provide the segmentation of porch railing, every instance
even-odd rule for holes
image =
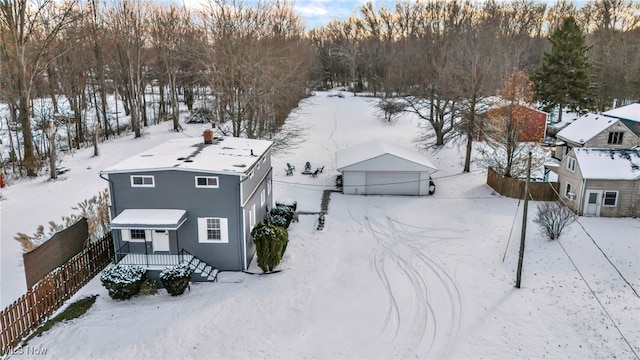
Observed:
[[[137,265],[147,267],[160,267],[177,265],[178,264],[185,260],[189,262],[190,257],[182,252],[178,254],[148,254],[144,253],[130,252],[130,247],[128,242],[127,242],[117,250],[115,254],[115,263],[123,265]]]

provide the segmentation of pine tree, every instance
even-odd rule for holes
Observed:
[[[552,51],[544,53],[543,61],[541,67],[533,74],[532,79],[534,83],[535,98],[542,104],[542,109],[548,112],[558,106],[559,114],[558,121],[561,121],[562,111],[565,107],[574,112],[583,113],[594,108],[594,98],[589,77],[591,66],[588,57],[588,47],[582,30],[572,16],[566,18],[563,22],[549,37]]]

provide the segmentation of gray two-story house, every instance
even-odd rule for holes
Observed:
[[[144,265],[149,269],[156,269],[194,258],[198,259],[199,265],[225,270],[247,270],[255,252],[255,246],[249,233],[255,224],[263,219],[272,203],[271,179],[272,173],[270,157],[273,143],[269,141],[227,137],[218,139],[206,138],[188,138],[172,140],[127,159],[102,171],[101,176],[109,183],[111,226],[117,261],[128,264]]]

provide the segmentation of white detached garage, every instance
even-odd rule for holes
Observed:
[[[338,171],[342,173],[343,193],[348,194],[381,195],[412,195],[416,196],[427,195],[429,191],[430,174],[434,173],[437,169],[426,156],[416,151],[404,148],[400,146],[379,140],[375,140],[336,152],[336,166]]]

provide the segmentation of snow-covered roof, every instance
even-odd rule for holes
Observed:
[[[416,151],[409,149],[377,139],[346,149],[336,152],[336,166],[339,171],[343,168],[385,155],[390,155],[398,157],[414,163],[420,166],[424,167],[424,171],[433,171],[438,170],[426,156]]]
[[[177,209],[127,209],[111,220],[111,229],[152,229],[175,230],[179,228],[186,219],[186,211]]]
[[[619,120],[610,117],[592,113],[587,113],[579,118],[559,132],[556,137],[569,142],[580,144],[584,144],[613,124]]]
[[[240,174],[248,172],[252,167],[272,145],[271,141],[240,138],[226,137],[213,144],[205,144],[202,137],[187,138],[171,140],[160,145],[145,151],[107,168],[101,172],[106,173],[115,173],[120,172],[179,169],[190,171],[197,171],[217,173],[235,173]]]
[[[573,150],[581,171],[583,178],[588,179],[617,180],[633,180],[640,179],[640,149],[630,150],[608,149],[582,148],[575,148]]]
[[[629,105],[624,106],[604,112],[603,111],[603,115],[622,119],[626,119],[640,122],[640,103],[634,103]]]

